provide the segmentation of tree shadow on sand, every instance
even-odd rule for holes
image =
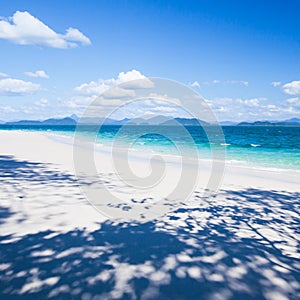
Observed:
[[[296,237],[299,232],[299,203],[300,193],[290,193],[282,191],[270,191],[255,189],[246,189],[238,191],[222,191],[217,198],[205,201],[195,192],[195,203],[199,198],[199,205],[182,207],[160,220],[142,224],[132,223],[120,223],[107,221],[99,225],[99,229],[91,232],[84,230],[72,230],[65,233],[49,230],[23,236],[17,239],[12,235],[0,235],[0,299],[45,299],[49,298],[70,299],[273,299],[299,299],[300,287],[299,241]],[[9,183],[12,178],[16,177],[23,180],[42,180],[51,184],[67,184],[74,183],[74,178],[66,174],[57,174],[53,171],[48,172],[45,165],[33,165],[29,162],[17,162],[11,157],[0,157],[1,182]],[[13,215],[10,209],[0,206],[0,225],[5,227],[5,222]]]
[[[76,181],[74,176],[57,171],[49,170],[50,164],[41,163],[37,162],[33,162],[22,160],[16,160],[13,156],[9,155],[0,155],[0,180],[4,185],[8,180],[10,184],[13,181],[17,182],[19,180],[27,180],[33,183],[37,182],[40,183],[45,183],[54,182],[58,184],[59,182],[64,183],[75,183]]]

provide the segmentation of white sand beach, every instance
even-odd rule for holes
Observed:
[[[179,207],[162,218],[144,223],[118,223],[103,216],[86,200],[74,173],[72,143],[61,142],[59,137],[45,133],[18,131],[0,131],[0,181],[0,255],[0,284],[3,295],[51,298],[72,296],[84,299],[120,299],[127,296],[132,299],[153,299],[165,296],[172,297],[172,288],[176,286],[178,299],[195,299],[201,294],[207,299],[241,299],[245,297],[271,299],[297,299],[300,291],[300,260],[299,245],[300,237],[299,226],[300,172],[289,170],[272,170],[253,168],[227,163],[223,181],[217,196],[208,200],[199,197],[200,182],[193,193],[191,204]],[[116,175],[107,152],[99,150],[94,156],[101,166],[100,179],[125,198],[144,197],[143,192],[139,193],[123,184]],[[133,161],[133,170],[147,170],[148,161],[139,157]],[[172,175],[176,166],[166,173],[165,189],[172,187]],[[209,170],[208,166],[203,162],[203,170]]]

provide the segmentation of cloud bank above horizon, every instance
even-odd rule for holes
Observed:
[[[117,107],[123,103],[123,99],[135,96],[135,89],[151,87],[151,80],[141,72],[135,69],[126,72],[122,71],[115,77],[104,79],[93,80],[89,82],[79,84],[73,88],[71,97],[59,100],[55,99],[51,100],[43,97],[30,103],[31,105],[18,107],[12,104],[2,106],[2,115],[0,119],[5,119],[8,115],[12,120],[12,116],[19,112],[23,118],[33,118],[38,114],[39,118],[56,117],[63,117],[74,113],[80,116],[87,106],[98,97],[105,93],[105,97],[99,102],[104,107]],[[217,98],[206,99],[206,101],[220,121],[228,120],[232,121],[276,119],[286,119],[300,115],[300,97],[287,98],[278,105],[273,103],[267,97],[245,98],[221,97]],[[143,113],[150,115],[161,115],[179,117],[188,117],[186,113],[181,109],[172,104],[164,103],[165,100],[169,100],[166,95],[158,95],[154,94],[149,96],[149,100],[145,101],[143,105],[131,105],[128,109],[128,111],[120,110],[120,116],[116,113],[113,117],[120,119],[128,117],[133,118]],[[29,95],[37,94],[43,89],[41,85],[36,83],[19,79],[3,77],[0,81],[0,96],[15,96],[22,97]],[[292,81],[282,85],[283,92],[289,95],[296,95],[298,86],[298,81]],[[41,78],[49,78],[48,74],[43,70],[39,70],[34,72],[25,72],[26,75],[36,79]],[[188,86],[199,90],[206,84],[195,81]],[[146,85],[142,86],[137,85],[139,79],[143,79]],[[236,84],[236,81],[228,80],[227,84]],[[126,82],[131,83],[126,86]],[[117,86],[118,88],[110,89]]]

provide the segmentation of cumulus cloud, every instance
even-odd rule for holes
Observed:
[[[22,95],[31,94],[39,90],[41,85],[26,81],[11,78],[7,78],[5,79],[0,80],[0,94],[5,95]]]
[[[163,114],[164,113],[174,113],[178,112],[178,108],[177,110],[176,107],[168,106],[157,106],[148,110],[150,111],[150,112]],[[172,117],[172,114],[171,115]]]
[[[181,102],[178,98],[170,97],[170,96],[166,94],[150,93],[149,96],[150,101],[146,104],[149,105],[153,105],[155,106],[156,101],[160,101],[164,102],[166,101],[180,106]]]
[[[277,87],[281,85],[281,82],[277,81],[272,82],[271,84],[273,87]]]
[[[121,72],[119,73],[117,81],[118,81],[117,84],[129,81],[141,79],[146,79],[146,76],[145,76],[138,71],[134,69],[133,70],[126,72]]]
[[[105,83],[105,80],[101,80],[97,81],[92,81],[88,83],[84,83],[79,86],[75,87],[74,91],[79,94],[82,95],[90,96],[95,95],[99,95],[109,88],[108,84]]]
[[[265,101],[267,99],[265,98],[254,98],[250,99],[241,100],[243,99],[237,99],[237,102],[244,104],[247,106],[252,107],[259,107],[261,101]]]
[[[224,82],[226,83],[224,84],[228,83],[226,84],[237,84],[247,86],[249,86],[249,82],[248,81],[240,80],[228,80]]]
[[[34,45],[46,47],[58,48],[63,49],[75,47],[79,45],[90,45],[91,43],[90,39],[87,37],[77,29],[71,27],[67,29],[65,34],[61,34],[57,33],[45,24],[38,19],[27,12],[16,11],[13,16],[6,19],[2,18],[0,21],[0,38],[8,40],[17,44],[26,45]]]
[[[115,95],[111,95],[107,91],[105,96],[108,98],[117,97],[135,96],[132,92],[125,91],[128,89],[149,88],[153,86],[153,84],[149,79],[138,71],[133,69],[133,70],[126,72],[120,72],[117,78],[105,79],[101,79],[97,81],[92,81],[88,83],[84,83],[79,86],[75,87],[75,92],[81,95],[92,96],[99,96],[112,87],[122,83],[125,84],[117,89],[115,88],[111,93]],[[140,79],[145,79],[142,81],[137,81]],[[137,80],[136,82],[133,80]]]
[[[283,103],[277,104],[268,102],[268,98],[261,97],[259,98],[242,99],[240,98],[235,99],[233,98],[218,98],[210,100],[211,107],[220,120],[246,121],[245,120],[251,121],[268,119],[277,120],[290,118],[300,114],[298,103],[298,98],[292,98],[288,99]]]
[[[292,98],[290,98],[286,100],[286,102],[292,105],[299,106],[300,106],[300,98],[296,97]]]
[[[5,73],[1,72],[0,73],[0,77],[8,77],[9,75]]]
[[[0,108],[0,109],[3,113],[8,114],[17,112],[18,111],[14,108],[10,106],[3,106],[1,107]]]
[[[282,86],[283,91],[287,94],[291,95],[295,95],[300,94],[300,81],[293,81],[288,83],[287,83]]]
[[[224,80],[226,81],[216,80],[216,79],[209,82],[205,82],[203,83],[207,85],[216,84],[220,84],[227,85],[231,84],[238,85],[242,85],[246,87],[250,86],[249,85],[249,82],[244,80]]]
[[[200,85],[198,81],[194,81],[194,82],[190,84],[191,87],[200,88]]]
[[[192,116],[180,107],[160,101],[160,100],[149,99],[144,101],[139,102],[132,102],[125,106],[118,107],[118,110],[114,111],[111,117],[116,119],[131,118],[137,118],[141,117],[145,119],[151,118],[155,116],[160,115],[167,117],[182,117],[189,118]]]
[[[90,45],[91,43],[90,39],[87,37],[81,32],[77,29],[71,27],[66,30],[66,34],[64,35],[63,36],[65,40],[69,41],[78,42],[84,45]]]
[[[39,107],[47,107],[49,104],[48,100],[44,98],[40,99],[39,101],[35,101],[34,104]]]
[[[135,94],[134,90],[122,88],[118,86],[117,86],[112,89],[108,89],[105,93],[105,97],[103,98],[110,99],[123,98],[127,97],[131,97],[135,96]]]
[[[39,78],[44,78],[48,79],[49,77],[49,75],[43,70],[38,70],[34,72],[25,72],[25,76],[26,75],[30,77]]]

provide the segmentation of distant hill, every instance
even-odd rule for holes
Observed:
[[[242,122],[236,125],[241,126],[289,126],[294,125],[292,126],[299,125],[300,125],[300,119],[298,118],[292,118],[287,120],[281,121],[264,121],[246,122]]]
[[[73,119],[69,117],[65,117],[67,118],[60,119],[56,119],[52,118],[53,119],[48,119],[42,122],[43,125],[76,125],[77,122]]]
[[[238,122],[228,121],[222,121],[221,120],[220,125],[225,126],[234,126],[238,124]]]
[[[53,118],[42,121],[34,120],[23,120],[12,122],[7,122],[4,124],[9,125],[28,125],[26,126],[35,125],[76,125],[76,121],[73,119],[69,117],[65,117],[67,118],[57,119]]]
[[[79,118],[76,114],[73,114],[69,117],[72,118],[74,121],[78,122]]]
[[[98,124],[111,125],[158,125],[173,126],[178,123],[184,126],[189,126],[210,125],[209,123],[199,120],[195,118],[172,118],[160,115],[155,117],[131,119],[125,118],[121,120],[117,120],[108,118],[80,118],[74,114],[69,117],[61,118],[52,118],[41,121],[39,120],[24,120],[9,122],[4,122],[0,121],[0,124],[13,125],[33,126],[36,125],[42,126],[51,125],[70,125],[75,126],[79,121],[81,125],[82,124],[87,124],[94,125]],[[226,121],[220,122],[220,125],[225,126],[300,126],[300,118],[292,118],[287,120],[281,121],[265,121],[243,122],[237,123],[230,121]],[[218,125],[216,124],[210,124],[213,125]]]
[[[293,118],[283,121],[287,124],[292,124],[297,125],[295,124],[300,124],[300,119],[298,118]]]
[[[199,122],[196,118],[191,119],[185,118],[175,118],[175,119],[168,117],[160,115],[158,115],[158,116],[146,118],[140,118],[130,119],[126,118],[121,120],[108,119],[98,118],[88,118],[82,119],[81,118],[80,123],[87,124],[98,124],[102,123],[105,125],[159,125],[163,125],[170,126],[175,125],[174,120],[179,123],[185,126],[199,126]],[[201,124],[208,124],[207,122],[201,121]]]
[[[178,122],[180,124],[184,126],[199,126],[208,125],[210,124],[204,121],[199,120],[195,118],[187,119],[189,118],[176,118],[173,120],[169,120],[163,123],[163,125],[176,125],[176,123],[174,123],[174,120]]]
[[[105,125],[122,125],[126,123],[126,122],[130,120],[126,118],[121,120],[116,120],[108,118],[104,119],[106,118],[86,117],[88,118],[80,118],[78,123],[82,124],[93,125],[101,124],[103,123]]]
[[[236,124],[239,126],[270,126],[275,124],[277,123],[272,123],[269,121],[256,121],[254,122],[243,122]]]
[[[145,119],[143,118],[138,118],[130,120],[131,119],[127,119],[127,121],[121,120],[123,126],[124,124],[128,125],[157,125],[174,126],[178,125],[178,123],[184,126],[192,126],[207,125],[208,123],[199,120],[194,118],[173,118],[160,115],[154,117]]]

